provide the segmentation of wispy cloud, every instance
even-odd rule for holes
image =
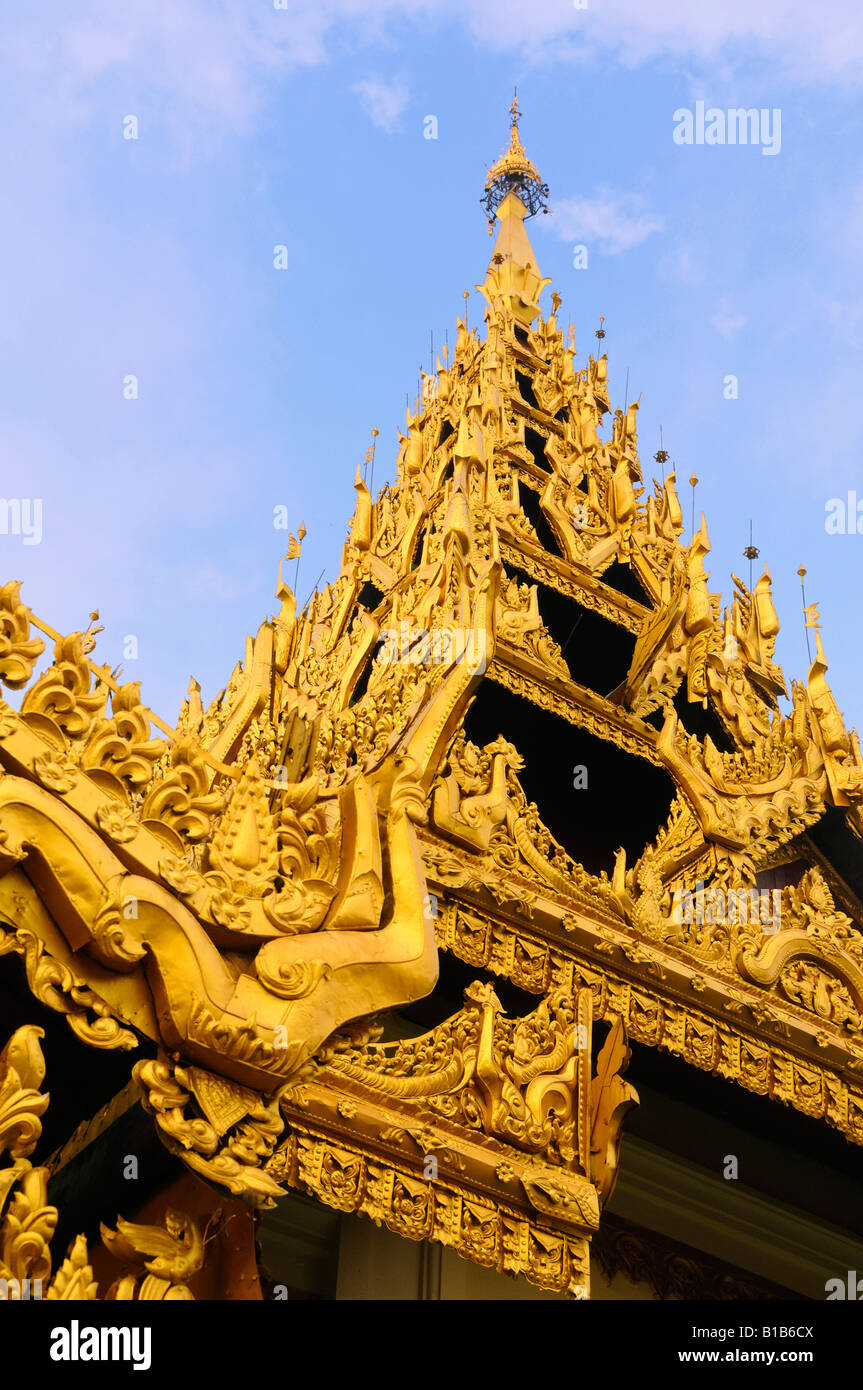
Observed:
[[[265,93],[260,79],[299,65],[320,62],[325,55],[320,40],[322,24],[309,13],[301,24],[289,23],[284,12],[231,0],[216,9],[203,0],[187,0],[180,8],[165,0],[144,0],[132,6],[117,6],[110,0],[86,0],[54,24],[47,0],[34,0],[33,5],[0,24],[6,61],[6,83],[20,83],[38,117],[48,125],[62,112],[63,125],[88,121],[100,112],[100,82],[125,75],[130,112],[157,109],[162,118],[174,124],[180,137],[188,126],[209,130],[243,129],[256,117]]]
[[[354,85],[352,90],[358,95],[363,109],[376,126],[389,134],[397,129],[408,100],[408,90],[402,79],[398,78],[388,82],[375,78],[368,78]]]
[[[630,250],[644,242],[651,234],[664,228],[664,220],[651,211],[639,195],[615,192],[603,188],[595,197],[573,197],[556,201],[552,216],[551,231],[561,239],[583,242],[589,249],[596,248],[607,254],[614,255]]]
[[[683,238],[678,238],[669,245],[667,252],[658,260],[657,268],[660,275],[664,280],[691,286],[700,286],[704,279],[704,269],[691,244]]]
[[[759,0],[724,0],[721,5],[694,5],[688,0],[610,0],[582,9],[554,0],[424,0],[291,0],[287,9],[247,0],[225,0],[217,7],[205,0],[140,0],[130,6],[112,0],[85,0],[60,15],[50,0],[32,0],[28,6],[9,10],[0,23],[6,91],[26,88],[29,120],[51,127],[61,112],[63,125],[100,115],[100,82],[125,74],[131,112],[150,106],[173,125],[179,143],[189,139],[189,127],[210,133],[249,127],[269,96],[266,79],[325,62],[349,29],[357,42],[376,38],[398,20],[427,32],[431,25],[455,25],[486,46],[566,61],[608,60],[633,67],[659,59],[685,67],[709,63],[729,80],[759,59],[800,84],[824,81],[857,84],[863,55],[863,11],[846,0]],[[358,85],[370,115],[383,129],[392,129],[407,99],[401,84],[369,79]]]
[[[731,310],[728,300],[723,297],[711,321],[723,338],[729,340],[747,324],[746,316]]]
[[[863,11],[845,0],[825,0],[819,8],[804,0],[726,0],[719,4],[694,5],[688,0],[606,0],[579,10],[561,0],[535,0],[528,6],[521,0],[437,0],[436,13],[446,10],[462,19],[481,41],[504,49],[518,46],[548,56],[577,60],[602,55],[630,67],[658,59],[721,65],[729,81],[757,60],[766,60],[778,72],[802,84],[828,80],[856,85],[863,52]],[[403,0],[397,7],[412,11],[411,0]]]
[[[646,242],[659,270],[661,302],[647,273],[631,292],[634,323],[663,312],[671,345],[657,347],[682,433],[691,415],[690,447],[721,466],[716,442],[704,436],[702,414],[722,398],[711,372],[718,341],[750,324],[773,324],[787,336],[762,374],[770,406],[757,430],[770,444],[777,479],[797,447],[786,385],[818,333],[816,391],[834,414],[853,396],[863,345],[859,248],[863,227],[863,175],[852,152],[857,113],[834,119],[835,86],[853,96],[863,61],[863,11],[847,0],[729,0],[699,7],[686,0],[591,0],[585,11],[561,0],[318,0],[218,0],[79,1],[73,8],[31,0],[0,15],[5,72],[0,107],[12,135],[0,151],[0,177],[15,193],[15,216],[0,226],[0,255],[15,271],[0,292],[0,367],[4,453],[19,490],[45,501],[45,536],[41,546],[5,545],[1,578],[22,578],[27,602],[64,632],[81,626],[101,601],[106,629],[98,651],[113,664],[127,632],[139,634],[146,697],[170,717],[190,670],[214,687],[234,663],[248,625],[270,609],[279,542],[268,514],[270,502],[295,502],[309,520],[319,495],[321,543],[311,530],[301,589],[338,550],[329,516],[343,517],[329,473],[304,466],[276,403],[262,340],[290,347],[290,406],[316,419],[331,409],[332,382],[305,362],[317,304],[293,315],[294,266],[316,271],[307,182],[290,183],[290,144],[301,137],[317,151],[320,179],[338,182],[332,134],[296,130],[297,89],[330,86],[342,122],[362,105],[381,130],[394,129],[410,110],[458,110],[459,136],[468,144],[508,87],[510,77],[542,74],[554,120],[542,143],[530,99],[527,145],[553,183],[555,235],[614,257]],[[805,92],[779,88],[803,150],[809,101],[837,165],[828,193],[812,165],[813,210],[787,192],[806,185],[805,162],[785,180],[790,246],[807,246],[807,258],[780,246],[765,278],[746,257],[774,244],[768,219],[730,257],[722,211],[700,218],[699,172],[719,150],[690,160],[693,184],[682,183],[670,129],[680,80],[719,105],[773,105],[776,77],[792,78]],[[801,486],[858,487],[863,447],[854,421],[816,467],[806,451],[796,467]],[[561,199],[555,186],[593,118],[603,122],[584,198]],[[570,73],[577,62],[603,74],[609,106],[587,106]],[[488,85],[465,83],[455,106],[446,81],[464,73],[478,50],[490,55]],[[663,216],[634,194],[595,187],[609,167],[624,187],[648,187]],[[694,392],[680,391],[681,348],[695,339]],[[731,198],[757,166],[741,152],[727,186]],[[141,141],[120,146],[120,123],[127,112],[141,117]],[[417,265],[393,246],[395,282],[413,283]],[[291,273],[269,270],[272,246],[291,241]],[[413,163],[445,153],[447,143],[421,142],[418,118]],[[859,667],[849,645],[844,687],[859,704]],[[124,402],[120,387],[127,371],[140,375],[141,400]],[[751,506],[773,516],[768,472]],[[398,180],[403,142],[380,142]],[[839,609],[854,585],[852,570],[833,592]],[[855,563],[829,540],[826,565]],[[472,157],[478,160],[495,150],[497,123]],[[779,161],[758,161],[757,179],[777,178]],[[347,442],[356,426],[348,412],[335,434]],[[667,124],[645,119],[668,96]],[[407,338],[414,330],[413,309],[398,313]],[[787,570],[793,575],[804,550],[802,532]],[[613,297],[619,288],[609,276],[596,292]],[[321,455],[341,468],[335,441]],[[674,178],[665,175],[663,147],[674,159]],[[733,417],[757,394],[742,392]],[[374,390],[390,389],[384,366]],[[331,352],[322,330],[314,351]]]

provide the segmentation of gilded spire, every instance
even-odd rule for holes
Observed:
[[[522,202],[526,210],[525,216],[534,216],[540,209],[547,213],[548,187],[543,181],[537,169],[527,157],[521,141],[518,126],[520,115],[516,91],[510,111],[511,122],[509,146],[488,172],[485,184],[485,191],[481,202],[486,211],[491,228],[499,206],[510,193],[514,193]]]
[[[529,326],[539,312],[538,294],[551,281],[542,277],[524,225],[526,219],[545,206],[548,190],[535,167],[526,157],[518,132],[519,111],[516,93],[511,109],[510,146],[488,173],[483,203],[489,218],[489,232],[493,233],[495,220],[498,225],[498,232],[484,284],[478,287],[490,306],[502,300],[519,323]]]

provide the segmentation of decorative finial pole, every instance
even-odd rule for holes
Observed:
[[[295,577],[294,592],[297,593],[298,583],[298,578],[299,566],[301,555],[302,544],[307,533],[305,524],[301,522],[297,535],[299,543],[299,550],[296,563],[295,572]]]
[[[695,494],[695,490],[699,481],[696,475],[693,473],[690,478],[690,484],[692,488],[691,521],[691,542],[694,538]]]
[[[305,610],[313,595],[318,591],[318,587],[326,569],[322,569],[322,570],[312,589],[301,607],[301,612]]]
[[[285,556],[286,560],[296,559],[294,590],[295,595],[297,590],[299,564],[303,539],[307,533],[305,524],[301,523],[296,536],[289,532],[289,542]],[[279,586],[281,589],[281,562],[280,560],[279,577]],[[277,590],[277,596],[283,597]]]
[[[817,628],[818,624],[817,603],[807,608],[804,581],[807,571],[802,565],[797,572],[800,578],[804,619],[804,631],[806,639],[808,659],[811,665],[811,648],[808,633],[809,626]]]
[[[488,171],[484,195],[480,202],[485,209],[491,231],[498,208],[508,195],[514,194],[525,207],[525,217],[531,217],[541,210],[547,213],[549,191],[536,168],[527,157],[521,141],[518,125],[521,116],[516,93],[510,111],[511,122],[509,147]]]
[[[760,553],[759,549],[753,545],[753,524],[750,518],[750,535],[749,544],[744,550],[743,554],[749,561],[749,585],[750,593],[752,592],[753,578],[752,566],[754,559],[758,557]]]
[[[669,457],[669,453],[664,449],[662,428],[660,425],[660,447],[654,456],[654,461],[661,465],[662,475],[662,482],[664,487],[665,479],[665,465]]]
[[[373,479],[374,473],[375,447],[375,441],[379,432],[376,426],[372,431],[372,442],[367,451],[366,456],[366,466],[370,465],[370,485],[369,490],[373,499],[374,495]]]

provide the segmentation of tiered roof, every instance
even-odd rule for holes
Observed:
[[[578,366],[573,340],[539,304],[546,287],[524,225],[544,184],[524,153],[515,121],[509,152],[489,174],[498,233],[484,280],[485,333],[459,321],[452,359],[443,352],[400,433],[396,479],[373,497],[360,469],[340,574],[302,609],[280,576],[278,614],[262,623],[225,689],[205,711],[194,681],[176,729],[157,739],[136,683],[120,686],[90,659],[91,633],[57,639],[53,665],[32,680],[41,649],[15,583],[0,591],[0,679],[25,691],[19,710],[0,709],[0,912],[10,925],[1,949],[26,955],[31,988],[56,1007],[55,978],[37,966],[43,956],[68,973],[63,1010],[93,1045],[136,1046],[136,1032],[157,1041],[164,1055],[134,1069],[166,1143],[209,1179],[268,1202],[286,1183],[551,1287],[575,1289],[586,1280],[586,1243],[614,1180],[620,1119],[635,1097],[621,1077],[628,1035],[818,1118],[863,1143],[863,949],[860,854],[863,762],[830,693],[820,636],[808,681],[788,688],[773,655],[778,623],[766,570],[751,592],[738,578],[729,607],[708,586],[706,521],[686,540],[674,473],[645,485],[637,448],[637,403],[611,411],[605,355]],[[435,1015],[440,953],[487,977],[470,985],[461,1011]],[[429,1034],[381,1043],[381,1019],[412,1016],[429,999]],[[525,1018],[508,1019],[489,980],[493,975],[535,997]],[[592,1019],[614,1024],[593,1072],[588,1047]]]

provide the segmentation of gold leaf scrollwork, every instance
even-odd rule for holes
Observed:
[[[196,844],[206,839],[210,832],[213,818],[224,808],[224,797],[219,791],[210,791],[210,773],[201,753],[200,745],[193,736],[180,739],[170,747],[169,769],[161,779],[153,782],[147,791],[141,809],[142,822],[150,820],[162,823],[174,831],[187,843]]]
[[[247,1099],[240,1105],[241,1117],[223,1134],[200,1114],[196,1115],[193,1094],[200,1092],[200,1079],[197,1074],[174,1065],[163,1055],[157,1059],[136,1064],[132,1074],[142,1090],[142,1102],[146,1110],[154,1115],[163,1143],[193,1170],[209,1181],[226,1188],[256,1205],[269,1208],[284,1190],[264,1168],[285,1125],[279,1111],[279,1094],[269,1101],[255,1099],[250,1108]],[[230,1084],[221,1078],[222,1090]]]
[[[138,1041],[134,1033],[120,1025],[105,1002],[91,989],[80,982],[69,968],[49,955],[40,939],[27,929],[19,928],[17,932],[0,928],[0,956],[13,952],[23,956],[27,981],[34,996],[54,1011],[64,1014],[71,1029],[81,1041],[96,1048],[129,1050],[137,1048]]]
[[[27,1158],[37,1143],[41,1133],[41,1117],[49,1104],[49,1097],[41,1095],[40,1089],[45,1073],[45,1065],[39,1042],[45,1031],[34,1025],[25,1025],[14,1033],[0,1054],[0,1154],[8,1151],[13,1159]]]
[[[31,610],[20,601],[21,581],[12,581],[0,588],[0,681],[11,689],[19,689],[29,682],[36,662],[45,649],[45,643],[39,638],[29,638]]]
[[[149,712],[142,706],[140,698],[140,682],[127,683],[112,695],[112,715],[94,726],[81,753],[81,766],[88,770],[99,770],[109,772],[133,789],[139,789],[148,783],[152,775],[153,765],[165,748],[165,740],[149,738],[150,726]]]
[[[72,739],[79,739],[87,735],[95,719],[101,716],[107,700],[108,686],[100,683],[91,691],[91,672],[85,650],[85,636],[81,633],[73,633],[58,640],[55,646],[54,664],[44,672],[27,692],[21,706],[22,715],[46,719]]]

